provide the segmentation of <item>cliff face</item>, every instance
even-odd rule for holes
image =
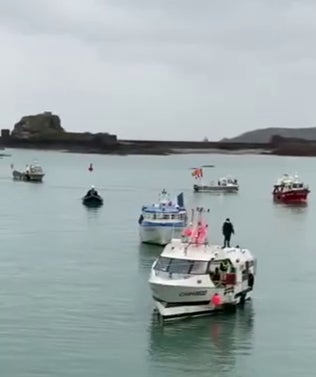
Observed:
[[[45,113],[34,115],[30,115],[22,117],[20,121],[15,124],[11,135],[18,139],[23,139],[28,140],[33,138],[44,137],[48,137],[62,134],[65,132],[61,125],[60,117],[49,112],[43,112]]]

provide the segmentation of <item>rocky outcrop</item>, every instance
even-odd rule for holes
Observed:
[[[45,112],[40,114],[34,115],[30,115],[22,117],[20,121],[14,125],[14,128],[11,135],[15,138],[20,139],[25,139],[27,140],[40,137],[50,137],[62,134],[65,132],[61,124],[59,116],[55,115],[50,112]]]
[[[299,138],[305,140],[316,140],[316,127],[292,128],[285,128],[270,127],[272,128],[258,129],[244,133],[236,137],[227,139],[220,140],[230,143],[269,143],[272,137],[276,135],[285,138]]]
[[[45,112],[40,114],[24,116],[19,122],[15,124],[12,132],[8,129],[1,129],[1,135],[0,142],[4,147],[55,150],[60,150],[91,153],[114,153],[119,147],[116,135],[107,133],[97,133],[95,134],[86,132],[82,133],[76,132],[68,132],[63,129],[59,116],[49,112]]]
[[[0,147],[23,148],[29,148],[49,150],[59,150],[82,153],[119,154],[124,155],[132,154],[155,155],[165,155],[179,153],[247,153],[270,154],[289,156],[316,156],[316,135],[313,140],[313,135],[316,129],[299,129],[302,134],[299,138],[295,132],[291,138],[283,136],[283,132],[278,133],[275,129],[253,131],[259,141],[254,142],[222,140],[221,142],[209,142],[206,138],[200,142],[181,141],[125,140],[118,140],[116,135],[107,133],[89,133],[68,132],[63,129],[59,116],[49,112],[45,112],[40,114],[24,116],[19,122],[15,124],[12,133],[7,129],[1,129]],[[262,136],[258,138],[258,132]],[[306,140],[307,136],[311,140]]]
[[[272,153],[276,155],[289,156],[316,156],[316,140],[308,140],[301,138],[286,138],[279,135],[274,135],[271,139],[270,143],[272,148]]]

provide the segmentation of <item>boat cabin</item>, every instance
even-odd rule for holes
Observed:
[[[168,209],[152,207],[143,207],[142,210],[142,214],[143,220],[151,221],[154,220],[171,220],[186,221],[187,217],[186,211],[184,209],[168,208]]]
[[[307,186],[301,181],[296,178],[297,179],[294,179],[288,176],[284,176],[275,186],[274,184],[274,193],[281,193],[287,191],[298,191],[307,189]]]
[[[233,264],[231,260],[228,258],[226,259],[211,261],[209,267],[210,277],[215,286],[223,287],[227,285],[232,285],[236,284],[237,278],[237,266]],[[244,264],[241,264],[241,282],[249,280],[250,270],[252,266],[255,270],[255,260],[244,261]]]
[[[42,175],[44,174],[42,167],[37,163],[34,163],[26,165],[25,173],[27,174]]]
[[[183,199],[183,193],[179,194],[177,198],[177,202],[172,202],[170,199],[168,194],[164,188],[159,196],[159,203],[155,203],[151,205],[146,205],[142,207],[139,223],[140,224],[144,221],[156,221],[187,222],[187,212],[184,206]]]
[[[154,269],[156,274],[168,274],[170,278],[174,277],[176,280],[180,275],[183,277],[189,277],[193,275],[209,275],[213,283],[217,287],[225,287],[228,285],[235,285],[238,281],[241,283],[245,281],[249,281],[249,277],[255,275],[256,269],[256,259],[245,259],[237,258],[234,262],[229,258],[224,256],[219,259],[204,260],[196,259],[189,259],[175,258],[164,256],[160,256],[157,260]],[[239,249],[235,249],[235,254],[239,254],[243,252]]]
[[[237,185],[238,185],[238,180],[231,177],[223,177],[218,180],[218,186]]]
[[[158,272],[166,272],[170,274],[193,275],[199,275],[206,274],[208,269],[209,261],[194,260],[174,258],[164,257],[165,256],[160,256],[157,261],[155,265],[154,270]]]
[[[41,166],[37,165],[31,165],[29,168],[29,172],[32,174],[43,174],[43,170]]]

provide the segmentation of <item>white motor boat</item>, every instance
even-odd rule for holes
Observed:
[[[32,163],[34,164],[27,165],[25,171],[21,171],[15,170],[13,165],[11,165],[13,178],[15,180],[25,181],[34,182],[42,182],[43,178],[45,174],[41,166],[36,162]]]
[[[182,239],[173,239],[164,249],[162,253],[152,266],[149,282],[156,310],[163,319],[172,319],[180,317],[186,317],[206,315],[218,310],[229,309],[235,309],[237,304],[242,304],[251,297],[254,285],[254,280],[256,272],[256,259],[248,249],[240,248],[239,246],[227,248],[210,244],[207,239],[208,224],[203,220],[203,209],[199,208],[192,214],[192,226],[184,231]],[[195,221],[193,216],[197,217]]]
[[[167,192],[163,190],[160,195],[158,203],[142,207],[142,211],[138,221],[139,225],[139,233],[141,242],[162,245],[168,244],[172,238],[179,238],[187,224],[187,213],[184,204],[183,193],[178,194],[176,202],[171,201]]]
[[[193,187],[194,192],[211,192],[232,193],[237,193],[239,190],[239,184],[237,179],[227,176],[229,177],[223,177],[218,180],[218,182],[210,182],[209,184],[205,184],[201,182],[198,184],[194,184]]]

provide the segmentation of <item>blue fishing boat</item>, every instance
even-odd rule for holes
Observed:
[[[169,195],[165,189],[160,194],[158,203],[143,206],[140,217],[138,221],[139,225],[139,233],[141,242],[162,245],[166,245],[174,238],[180,238],[183,231],[187,224],[187,212],[184,206],[184,200],[183,193],[180,193],[177,197],[175,201],[170,200]]]

